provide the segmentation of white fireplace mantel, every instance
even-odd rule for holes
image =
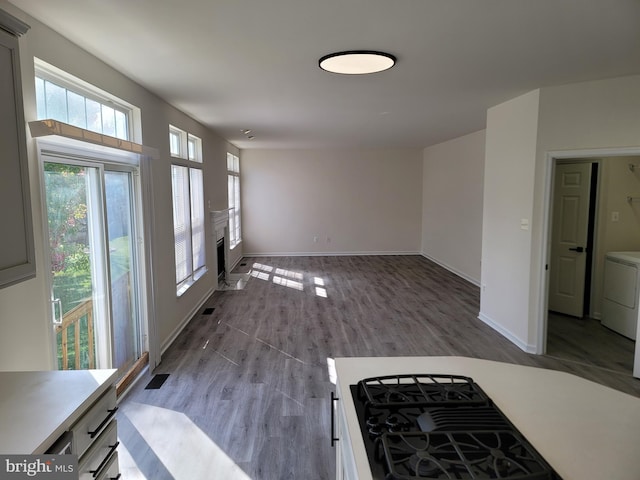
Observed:
[[[216,239],[217,240],[224,237],[225,235],[224,231],[228,224],[229,214],[229,209],[225,209],[223,210],[211,211],[210,216],[214,231]]]

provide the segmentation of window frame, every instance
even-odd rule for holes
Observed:
[[[228,225],[229,235],[229,248],[233,249],[242,242],[241,209],[240,178],[240,157],[227,151],[227,165],[228,209],[229,219]]]
[[[88,120],[84,127],[69,122],[69,115],[68,96],[65,94],[67,121],[62,122],[101,134],[130,141],[139,142],[139,135],[136,134],[138,130],[137,126],[140,120],[140,110],[133,105],[97,87],[37,58],[34,58],[34,84],[37,110],[39,110],[37,87],[38,79],[52,84],[85,99],[85,121],[86,119],[86,99],[100,104],[101,114],[101,131],[88,128]],[[117,128],[114,123],[116,134],[112,135],[105,133],[102,112],[105,106],[123,114],[126,122],[126,138],[117,136]],[[43,119],[38,115],[38,120],[53,118],[47,114]]]
[[[192,285],[207,272],[206,255],[205,214],[204,189],[204,174],[202,162],[202,142],[200,138],[170,124],[168,137],[171,160],[171,173],[174,238],[175,272],[177,297],[183,295],[188,289]],[[174,172],[176,168],[185,169],[186,193],[180,199],[183,203],[177,206],[176,187],[174,180]],[[176,223],[176,215],[178,207],[182,210],[186,233],[179,232]],[[184,259],[179,254],[179,247],[178,238],[183,235],[190,240],[184,243],[187,252]],[[176,149],[172,144],[172,138],[177,139],[178,144]],[[189,146],[190,141],[194,147],[194,151],[190,153]],[[194,172],[199,172],[199,179],[194,179]],[[180,275],[184,271],[182,267],[186,267],[186,275]],[[194,186],[195,181],[199,181],[199,185]]]

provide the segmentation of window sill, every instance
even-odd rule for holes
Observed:
[[[181,297],[184,293],[201,278],[209,271],[205,268],[203,268],[197,272],[190,278],[184,281],[178,285],[177,290],[177,297]]]

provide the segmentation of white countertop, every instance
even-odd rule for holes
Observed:
[[[115,382],[117,375],[117,369],[97,370],[18,372],[0,372],[0,454],[42,454],[78,419],[81,414]]]
[[[371,474],[349,387],[362,379],[375,376],[399,374],[452,374],[469,376],[478,384],[564,480],[640,480],[640,399],[567,373],[537,368],[462,357],[360,357],[360,358],[335,358],[338,395],[346,412],[348,435],[353,451],[359,480],[371,480]]]

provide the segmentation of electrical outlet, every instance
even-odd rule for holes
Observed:
[[[316,243],[318,242],[318,237],[319,236],[315,235],[313,237],[313,242]]]

